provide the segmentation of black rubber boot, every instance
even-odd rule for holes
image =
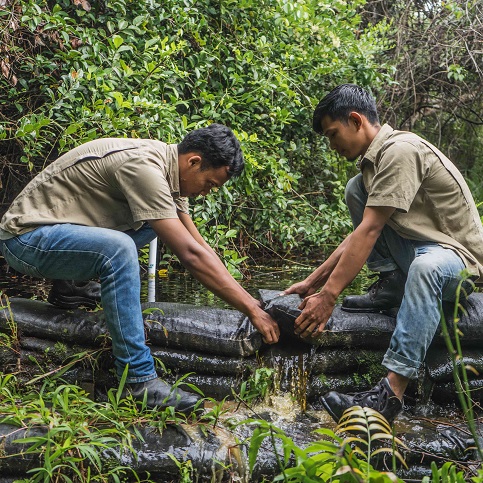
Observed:
[[[406,276],[400,269],[387,272],[380,272],[378,280],[371,285],[367,293],[363,295],[354,295],[346,296],[342,303],[342,310],[349,312],[389,312],[399,307],[403,298]]]
[[[346,409],[355,406],[368,407],[377,411],[385,417],[387,421],[391,424],[397,415],[402,409],[403,403],[394,393],[391,388],[387,378],[383,378],[374,388],[368,391],[357,393],[353,395],[347,395],[332,391],[321,397],[321,402],[333,419],[338,422]]]
[[[127,384],[123,392],[123,398],[130,394],[136,401],[143,401],[146,393],[146,406],[151,409],[157,408],[162,411],[168,407],[174,407],[175,411],[188,415],[194,411],[200,413],[203,409],[203,402],[199,402],[201,398],[198,395],[184,391],[178,388],[174,388],[160,379],[156,378],[145,382]]]
[[[82,306],[87,308],[94,309],[101,302],[101,288],[99,283],[94,281],[54,280],[48,296],[48,302],[58,307],[69,309],[74,309]]]

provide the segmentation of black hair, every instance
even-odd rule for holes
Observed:
[[[375,100],[370,93],[363,88],[354,84],[343,84],[335,88],[324,97],[315,108],[312,125],[315,132],[323,134],[321,124],[322,120],[325,116],[329,116],[332,120],[336,120],[347,123],[349,119],[349,114],[354,111],[365,116],[372,125],[380,124]]]
[[[187,134],[178,146],[178,153],[183,154],[193,152],[201,155],[201,170],[228,166],[228,176],[233,177],[238,175],[244,170],[244,159],[240,144],[231,129],[221,124],[214,123],[206,127],[194,130]]]

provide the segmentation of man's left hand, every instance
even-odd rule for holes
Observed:
[[[299,335],[303,338],[312,337],[317,335],[324,330],[326,324],[330,317],[335,306],[336,299],[323,291],[305,298],[298,308],[303,311],[295,321],[295,334]]]

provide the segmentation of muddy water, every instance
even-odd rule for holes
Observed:
[[[161,271],[157,274],[156,295],[156,301],[175,302],[214,307],[229,308],[224,302],[209,291],[200,283],[193,278],[190,273],[184,270],[174,270],[169,272]],[[258,289],[265,289],[282,290],[297,282],[303,280],[317,265],[289,263],[284,265],[251,266],[247,269],[245,278],[238,281],[249,293],[258,299]],[[51,280],[37,279],[16,273],[12,269],[9,273],[0,255],[0,290],[10,297],[20,296],[26,298],[32,298],[40,300],[46,300],[51,284]],[[370,284],[365,274],[361,274],[354,281],[343,293],[340,298],[349,293],[358,293]],[[147,275],[144,269],[141,276],[142,283],[141,290],[141,302],[147,301]]]

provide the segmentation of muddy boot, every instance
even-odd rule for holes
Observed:
[[[160,410],[164,410],[168,407],[174,407],[175,411],[188,415],[194,411],[198,413],[203,410],[203,402],[199,402],[201,398],[198,395],[184,391],[178,388],[174,388],[157,377],[148,381],[140,383],[133,383],[127,384],[123,391],[123,398],[130,394],[136,401],[143,401],[146,396],[146,406],[151,409],[156,407]]]
[[[58,307],[66,309],[74,309],[82,306],[93,310],[101,302],[101,288],[99,283],[94,281],[54,280],[48,296],[48,302]]]
[[[354,406],[368,407],[374,409],[384,416],[387,421],[391,424],[403,407],[403,403],[394,393],[391,388],[387,378],[383,378],[375,387],[368,391],[357,393],[353,395],[347,395],[332,391],[321,397],[320,401],[334,420],[338,422],[345,410]]]
[[[342,310],[349,312],[379,312],[392,314],[393,311],[398,309],[403,299],[406,276],[400,269],[387,272],[380,272],[378,280],[371,285],[367,293],[363,295],[354,295],[346,296],[342,303]]]

